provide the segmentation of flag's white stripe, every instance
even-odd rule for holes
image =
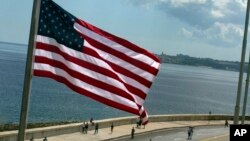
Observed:
[[[118,81],[115,79],[99,73],[88,69],[78,65],[72,62],[66,60],[59,54],[48,51],[42,50],[40,49],[36,49],[35,52],[35,56],[39,56],[51,59],[51,60],[55,60],[60,62],[66,65],[69,69],[73,68],[73,70],[78,72],[82,74],[92,78],[98,81],[104,82],[105,83],[109,85],[111,85],[120,89],[131,95],[136,102],[137,104],[142,105],[144,102],[144,100],[136,95],[130,92],[124,85],[124,84],[119,81]]]
[[[111,40],[96,33],[82,26],[75,22],[74,24],[74,28],[79,32],[101,43],[115,50],[127,55],[128,56],[144,63],[148,64],[148,65],[157,69],[159,68],[160,63],[159,63],[147,56],[143,54],[138,53],[117,43]]]
[[[117,75],[123,82],[127,84],[137,88],[144,92],[146,95],[149,90],[149,88],[143,85],[139,82],[131,78],[119,73],[115,71],[105,62],[99,59],[83,53],[76,51],[65,46],[61,44],[59,44],[52,38],[47,37],[39,35],[37,35],[36,40],[38,42],[52,45],[57,47],[63,52],[69,55],[87,62],[91,63],[100,67],[105,68],[111,71]]]
[[[72,84],[76,86],[86,90],[95,94],[96,95],[100,96],[106,99],[108,99],[121,104],[125,105],[134,109],[138,110],[138,106],[134,102],[120,96],[107,91],[94,86],[84,82],[78,79],[73,77],[63,70],[59,68],[54,67],[47,64],[38,63],[34,63],[34,70],[48,71],[54,74],[62,77],[66,79]]]
[[[144,111],[146,115],[146,116],[142,118],[142,123],[146,122],[147,120],[148,122],[148,113],[145,111],[144,106],[142,106],[139,112],[139,113],[141,116]]]
[[[139,112],[141,114],[142,114],[144,110],[145,110],[143,106],[142,106]]]
[[[103,58],[129,71],[140,76],[141,77],[147,79],[148,81],[152,81],[155,77],[156,76],[152,74],[133,65],[115,56],[113,56],[113,55],[98,49],[94,47],[85,40],[84,42],[84,46],[90,48],[95,51]]]

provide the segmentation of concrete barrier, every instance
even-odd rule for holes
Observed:
[[[38,138],[48,137],[57,135],[73,133],[81,131],[82,123],[75,123],[73,124],[62,125],[47,127],[30,129],[26,130],[26,138],[27,140],[31,138],[31,137]],[[200,114],[196,115],[188,114],[182,114],[180,115],[153,115],[149,117],[150,122],[157,122],[178,121],[186,121],[213,120],[233,120],[233,116],[229,115],[216,115]],[[94,121],[99,124],[99,128],[101,128],[110,127],[112,123],[116,126],[131,124],[135,124],[136,122],[136,116],[131,117],[114,118],[110,119],[98,120]],[[8,131],[4,132],[0,132],[0,141],[17,141],[17,132],[19,131]],[[90,125],[89,126],[89,130],[93,130],[94,126]],[[246,116],[246,120],[250,120],[250,116]]]

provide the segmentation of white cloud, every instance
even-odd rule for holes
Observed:
[[[212,9],[211,14],[214,18],[220,18],[226,16],[219,10]]]
[[[185,28],[182,28],[180,32],[180,33],[186,37],[190,38],[191,37],[193,36],[193,33]]]
[[[230,14],[230,10],[228,8],[229,3],[233,1],[231,0],[212,0],[211,13],[214,18],[221,18],[228,14],[229,12]]]
[[[198,4],[202,4],[206,2],[206,0],[170,0],[170,2],[174,7],[178,7],[183,6],[186,4],[191,4],[189,3]]]
[[[212,2],[213,6],[219,9],[226,9],[227,5],[231,2],[233,2],[233,0],[212,0]]]
[[[180,28],[180,33],[186,37],[191,38],[189,37],[196,38],[202,40],[211,44],[218,45],[226,47],[230,46],[232,47],[237,45],[241,43],[243,34],[243,27],[245,19],[245,15],[246,7],[247,0],[132,0],[135,1],[140,1],[141,4],[145,3],[150,4],[154,3],[154,7],[166,13],[167,17],[171,16],[177,19],[182,23],[184,23],[187,25]]]
[[[243,35],[243,31],[239,25],[229,24],[231,23],[227,24],[217,22],[214,24],[214,28],[217,29],[218,29],[219,33],[219,37],[225,41],[230,42],[232,40],[233,40],[234,37],[242,37]]]
[[[216,22],[214,25],[204,30],[199,29],[195,28],[192,28],[190,32],[192,32],[193,38],[196,39],[203,40],[213,44],[216,45],[228,47],[234,47],[238,46],[242,43],[243,31],[242,26],[228,23],[224,23]]]

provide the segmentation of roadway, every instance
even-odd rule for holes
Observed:
[[[224,126],[199,126],[201,127],[196,127],[194,128],[194,132],[192,137],[192,141],[228,141],[229,139],[229,127],[225,128]],[[132,140],[135,141],[186,141],[187,139],[187,132],[188,128],[186,127],[182,128],[174,129],[168,129],[161,131],[153,132],[145,134],[138,135]],[[121,139],[116,139],[112,141],[126,141],[130,139],[130,137],[125,137]]]

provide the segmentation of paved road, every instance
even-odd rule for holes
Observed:
[[[147,134],[141,135],[136,136],[133,140],[134,141],[150,141],[151,138],[151,141],[186,141],[187,139],[187,132],[188,128],[186,126],[185,128],[171,129],[173,130],[170,129],[157,132],[152,132]],[[194,129],[194,133],[192,139],[192,141],[228,141],[229,139],[229,128],[224,128],[224,126],[215,126],[209,127],[205,126],[207,127],[197,127]],[[128,138],[123,138],[115,141],[126,141],[130,139]]]

